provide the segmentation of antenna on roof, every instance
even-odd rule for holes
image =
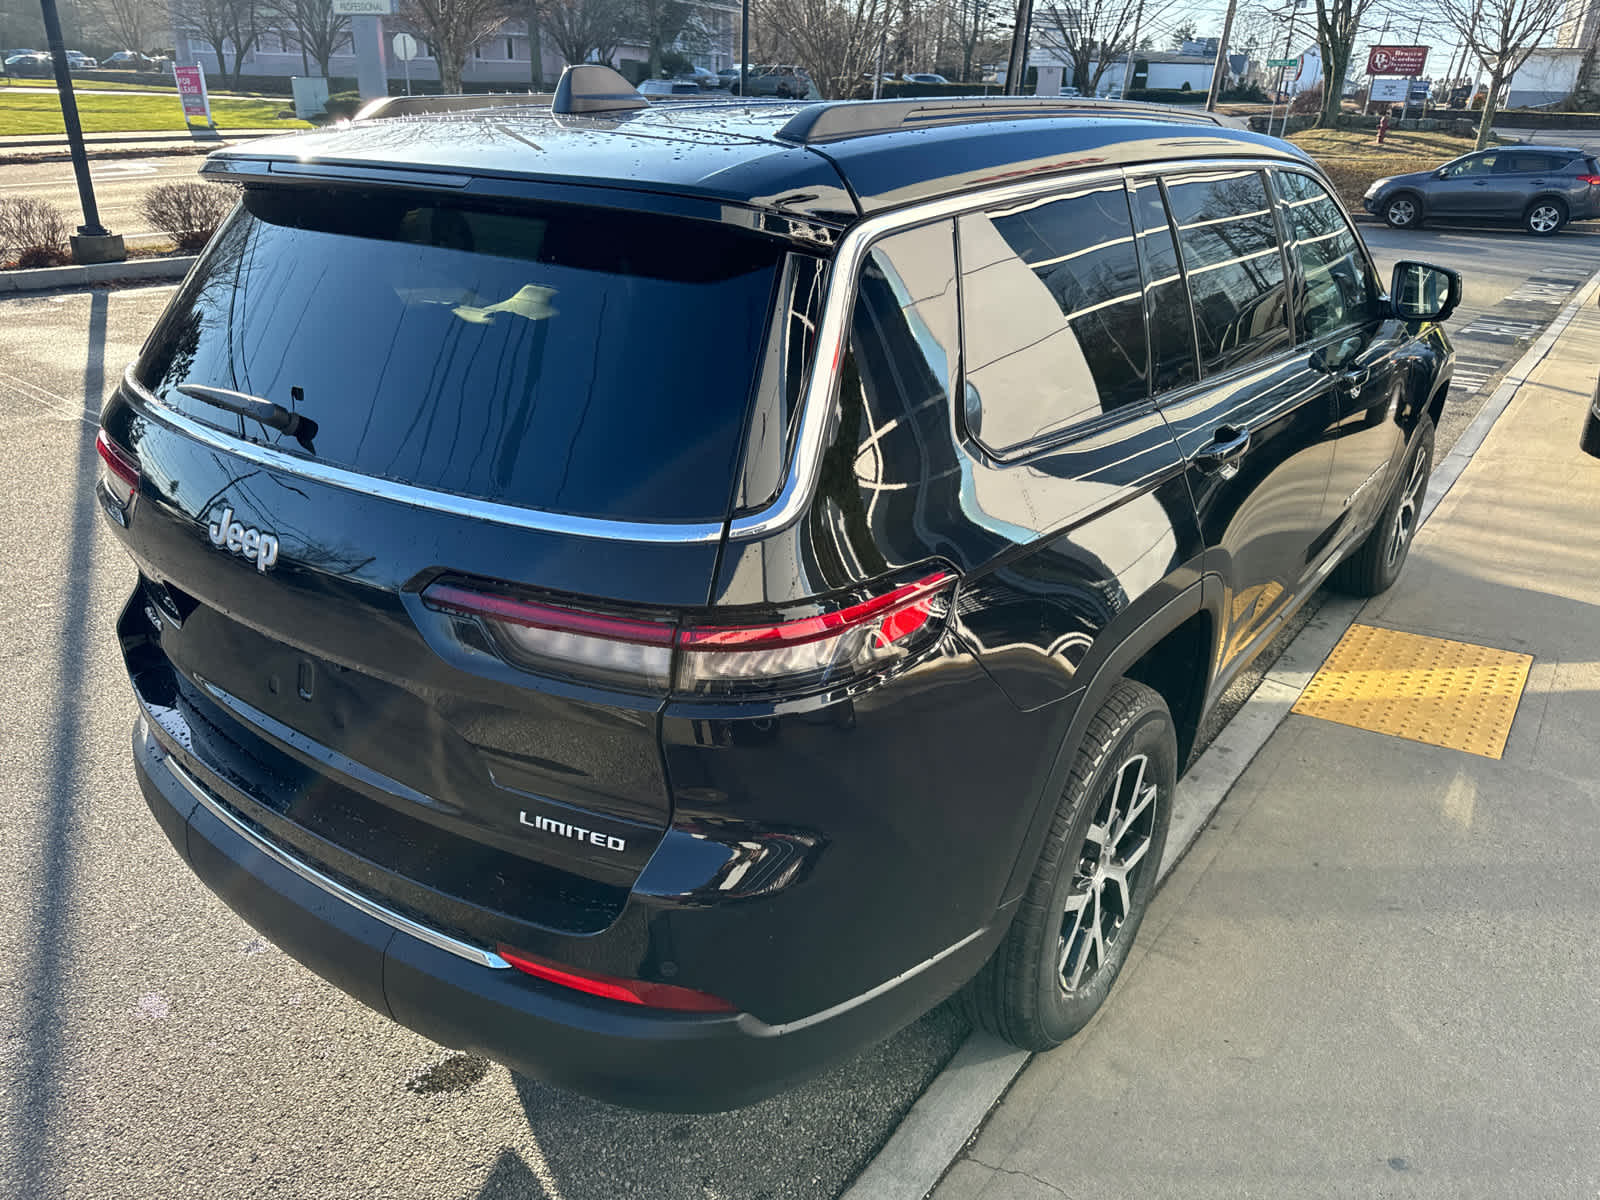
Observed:
[[[583,64],[566,67],[558,83],[551,106],[552,114],[574,115],[632,110],[647,107],[649,103],[619,72],[603,64]]]

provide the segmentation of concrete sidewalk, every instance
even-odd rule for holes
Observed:
[[[936,1200],[1043,1198],[1313,1196],[1594,1197],[1600,1189],[1600,529],[1600,463],[1576,450],[1580,424],[1600,371],[1600,312],[1590,300],[1525,384],[1423,530],[1397,586],[1363,608],[1359,622],[1527,653],[1535,660],[1501,761],[1292,715],[1275,732],[1154,902],[1123,978],[1103,1013],[1071,1044],[1033,1060],[934,1193]]]

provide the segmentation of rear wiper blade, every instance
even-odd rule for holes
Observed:
[[[312,440],[316,435],[318,427],[314,420],[291,411],[269,400],[232,390],[185,382],[175,386],[178,392],[195,400],[242,415],[294,438],[309,452],[313,453]]]

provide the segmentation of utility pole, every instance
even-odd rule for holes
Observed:
[[[741,46],[739,72],[739,94],[742,98],[748,95],[747,89],[749,52],[749,30],[750,0],[742,0],[741,11]]]
[[[80,263],[118,262],[126,259],[123,237],[111,234],[100,222],[79,115],[75,99],[56,0],[41,0],[42,17],[53,65],[61,109],[84,220],[70,240],[73,259]]]
[[[1369,72],[1367,78],[1367,97],[1363,105],[1362,116],[1368,115],[1372,101],[1372,93],[1376,77]],[[1384,24],[1375,44],[1382,46],[1389,30],[1389,17],[1386,13]],[[1370,44],[1369,46],[1369,60],[1370,58]]]
[[[1289,12],[1289,22],[1284,51],[1282,58],[1287,59],[1291,56],[1295,24],[1301,0],[1293,0]],[[1293,101],[1285,100],[1283,124],[1280,136],[1286,135],[1287,126]],[[1277,82],[1274,99],[1274,113],[1276,106],[1276,93],[1283,90],[1285,68],[1280,66],[1278,70]],[[1269,137],[1271,133],[1272,119],[1269,115]]]
[[[1218,45],[1217,59],[1205,107],[1207,111],[1214,111],[1224,86],[1228,48],[1236,12],[1237,0],[1229,0],[1222,35]]]
[[[1132,37],[1129,43],[1121,89],[1121,97],[1125,102],[1128,98],[1133,70],[1133,57],[1138,48],[1140,30],[1144,5],[1144,0],[1139,0],[1137,8]],[[1231,8],[1233,0],[1229,0]]]
[[[1009,57],[1006,82],[1003,95],[1020,95],[1025,79],[1028,42],[1031,30],[1033,0],[1017,0],[1015,23]]]

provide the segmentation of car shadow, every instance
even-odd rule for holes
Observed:
[[[756,1105],[721,1113],[683,1114],[632,1110],[575,1095],[517,1074],[511,1078],[527,1120],[531,1146],[522,1150],[503,1149],[473,1200],[523,1200],[534,1197],[559,1197],[563,1200],[607,1200],[620,1196],[650,1196],[668,1200],[720,1196],[757,1200],[777,1194],[833,1198],[858,1174],[966,1038],[971,1027],[952,1004],[944,1004],[881,1043]]]

